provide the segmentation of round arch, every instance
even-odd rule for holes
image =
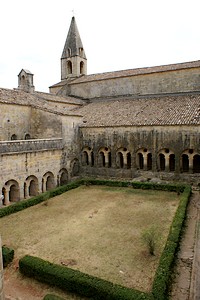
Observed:
[[[20,200],[20,192],[19,185],[17,181],[12,179],[12,180],[7,181],[2,189],[2,193],[4,197],[4,204],[9,204],[9,202],[16,202]]]
[[[152,155],[150,151],[146,148],[139,148],[136,153],[136,164],[138,169],[145,170],[151,170],[152,168]]]
[[[76,158],[72,160],[70,164],[71,176],[74,177],[78,176],[79,174],[80,165],[79,164],[79,160]]]
[[[53,173],[49,171],[50,172],[46,172],[43,176],[42,181],[42,190],[43,192],[53,189],[55,186],[55,178]]]
[[[100,149],[99,147],[98,154],[98,166],[101,167],[111,167],[112,165],[111,155],[111,151],[110,148],[106,147],[101,147]]]
[[[39,193],[39,189],[38,178],[35,176],[33,175],[31,175],[27,177],[24,183],[24,197],[26,198],[38,195]]]
[[[60,170],[58,176],[58,185],[63,186],[61,185],[66,185],[68,182],[68,177],[69,179],[68,172],[65,168],[64,168]]]

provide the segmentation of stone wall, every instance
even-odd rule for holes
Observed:
[[[31,134],[31,126],[30,122],[31,116],[31,108],[30,106],[26,106],[10,104],[1,103],[0,106],[1,113],[0,122],[0,141],[6,140],[10,140],[12,135],[16,135],[18,140],[19,139],[25,139],[25,135],[27,134]]]
[[[199,91],[200,89],[200,67],[190,68],[179,70],[142,74],[123,77],[123,76],[109,79],[95,80],[77,83],[71,83],[71,95],[86,98],[113,97],[123,95],[144,95],[174,93],[184,92]]]
[[[43,175],[48,172],[52,172],[56,178],[59,171],[63,166],[61,166],[61,162],[62,150],[43,150],[35,152],[37,151],[23,153],[19,153],[1,154],[0,159],[0,182],[2,187],[6,181],[15,180],[20,183],[20,187],[23,191],[23,184],[26,178],[31,175],[35,176],[39,179],[40,183]],[[39,190],[41,190],[41,183],[39,186]]]
[[[31,118],[30,122],[31,134],[32,137],[38,139],[44,138],[45,139],[47,138],[62,137],[62,124],[60,115],[59,115],[45,111],[33,108],[32,107],[31,114]]]
[[[197,159],[197,163],[200,164],[200,140],[198,126],[138,126],[133,127],[121,127],[99,128],[81,128],[81,145],[82,153],[80,157],[81,165],[81,172],[88,176],[94,175],[106,177],[134,178],[144,174],[146,170],[146,177],[160,176],[173,180],[181,179],[183,168],[181,160],[184,152],[189,158],[188,174],[193,173],[193,161],[195,154]],[[174,160],[174,165],[170,173],[169,158],[171,154]],[[197,178],[197,181],[200,180],[200,169],[193,177]],[[161,166],[161,156],[165,157],[165,167]],[[101,156],[105,154],[104,166],[102,166]],[[140,154],[143,158],[143,167],[140,166]],[[151,165],[148,170],[148,156],[151,160]],[[93,164],[92,166],[90,155],[93,151]],[[182,178],[187,181],[186,174]],[[108,161],[107,154],[110,156],[110,162]],[[129,162],[127,162],[127,155],[129,155]],[[164,173],[162,168],[165,168]]]
[[[63,142],[61,138],[53,139],[44,139],[28,140],[8,141],[4,141],[0,142],[0,153],[5,154],[5,153],[24,152],[31,152],[41,150],[62,149],[63,147]]]
[[[61,119],[59,115],[38,109],[28,106],[12,104],[7,104],[1,103],[1,108],[0,129],[0,141],[4,141],[11,140],[14,135],[14,140],[24,140],[27,134],[32,138],[44,138],[62,137],[62,126]]]

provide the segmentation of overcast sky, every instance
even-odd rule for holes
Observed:
[[[37,91],[48,92],[48,87],[60,81],[60,59],[72,17],[74,13],[87,58],[88,74],[127,69],[193,61],[200,59],[200,0],[96,0],[7,0],[2,0],[0,7],[1,14],[0,19],[1,36],[0,57],[0,88],[16,88],[18,84],[18,75],[22,68],[30,70],[34,75],[34,84]]]

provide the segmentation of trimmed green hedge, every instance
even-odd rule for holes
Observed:
[[[56,295],[51,294],[47,294],[43,299],[44,300],[64,300],[64,299]]]
[[[127,187],[131,186],[136,189],[146,189],[159,190],[170,191],[183,192],[185,185],[174,185],[160,184],[145,182],[135,182],[119,181],[105,180],[87,179],[83,179],[68,184],[63,186],[61,186],[46,192],[34,197],[24,200],[22,200],[11,205],[0,209],[0,218],[22,210],[32,206],[36,205],[53,197],[61,194],[69,190],[74,189],[78,187],[83,184],[102,185],[117,187]]]
[[[168,295],[168,289],[171,277],[171,273],[173,268],[173,264],[175,257],[179,244],[182,229],[186,214],[186,211],[189,200],[191,193],[191,186],[185,186],[185,190],[181,196],[180,202],[171,226],[167,241],[164,249],[162,253],[158,267],[154,279],[152,291],[155,300],[162,300],[167,299]]]
[[[103,300],[101,299],[108,300],[145,300],[149,300],[153,297],[149,294],[145,293],[118,285],[96,277],[66,267],[54,264],[36,257],[28,256],[28,255],[19,260],[19,269],[21,273],[29,277],[32,277],[44,283],[50,284],[51,286],[55,286],[64,290],[81,295],[87,297],[92,297],[92,299]]]
[[[8,266],[7,265],[13,261],[14,255],[14,250],[4,246],[3,245],[2,250],[3,262],[3,266],[4,268]]]
[[[163,300],[168,297],[168,288],[176,252],[179,245],[183,223],[185,219],[187,206],[191,193],[191,187],[183,184],[159,184],[147,182],[135,182],[89,179],[84,180],[80,180],[57,188],[30,199],[21,201],[0,210],[0,217],[16,212],[39,203],[57,195],[59,195],[69,190],[76,188],[82,184],[89,185],[103,185],[117,187],[132,187],[138,189],[145,189],[171,191],[182,193],[179,205],[172,223],[166,244],[161,256],[160,260],[153,283],[152,294],[143,293],[137,290],[129,289],[95,277],[61,266],[52,264],[35,257],[26,256],[20,260],[20,271],[25,275],[36,278],[38,280],[47,283],[51,285],[55,285],[63,289],[88,297],[93,297],[93,299],[125,300],[132,299],[150,299]]]
[[[182,193],[184,190],[186,186],[187,185],[181,184],[162,184],[147,182],[121,181],[102,180],[94,179],[86,179],[82,181],[82,182],[87,185],[91,184],[92,185],[100,185],[118,187],[131,187],[131,186],[136,189],[146,189],[157,190],[170,191]]]

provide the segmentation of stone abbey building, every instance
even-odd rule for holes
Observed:
[[[145,68],[132,69],[91,75],[87,75],[87,57],[73,16],[61,59],[61,81],[50,87],[50,93],[37,92],[34,87],[33,75],[30,71],[22,69],[18,76],[18,88],[13,90],[0,88],[0,189],[4,197],[3,203],[7,205],[12,202],[33,196],[59,185],[63,185],[77,176],[100,176],[108,178],[125,178],[135,180],[139,177],[145,178],[149,181],[159,179],[199,184],[200,178],[200,61]]]

